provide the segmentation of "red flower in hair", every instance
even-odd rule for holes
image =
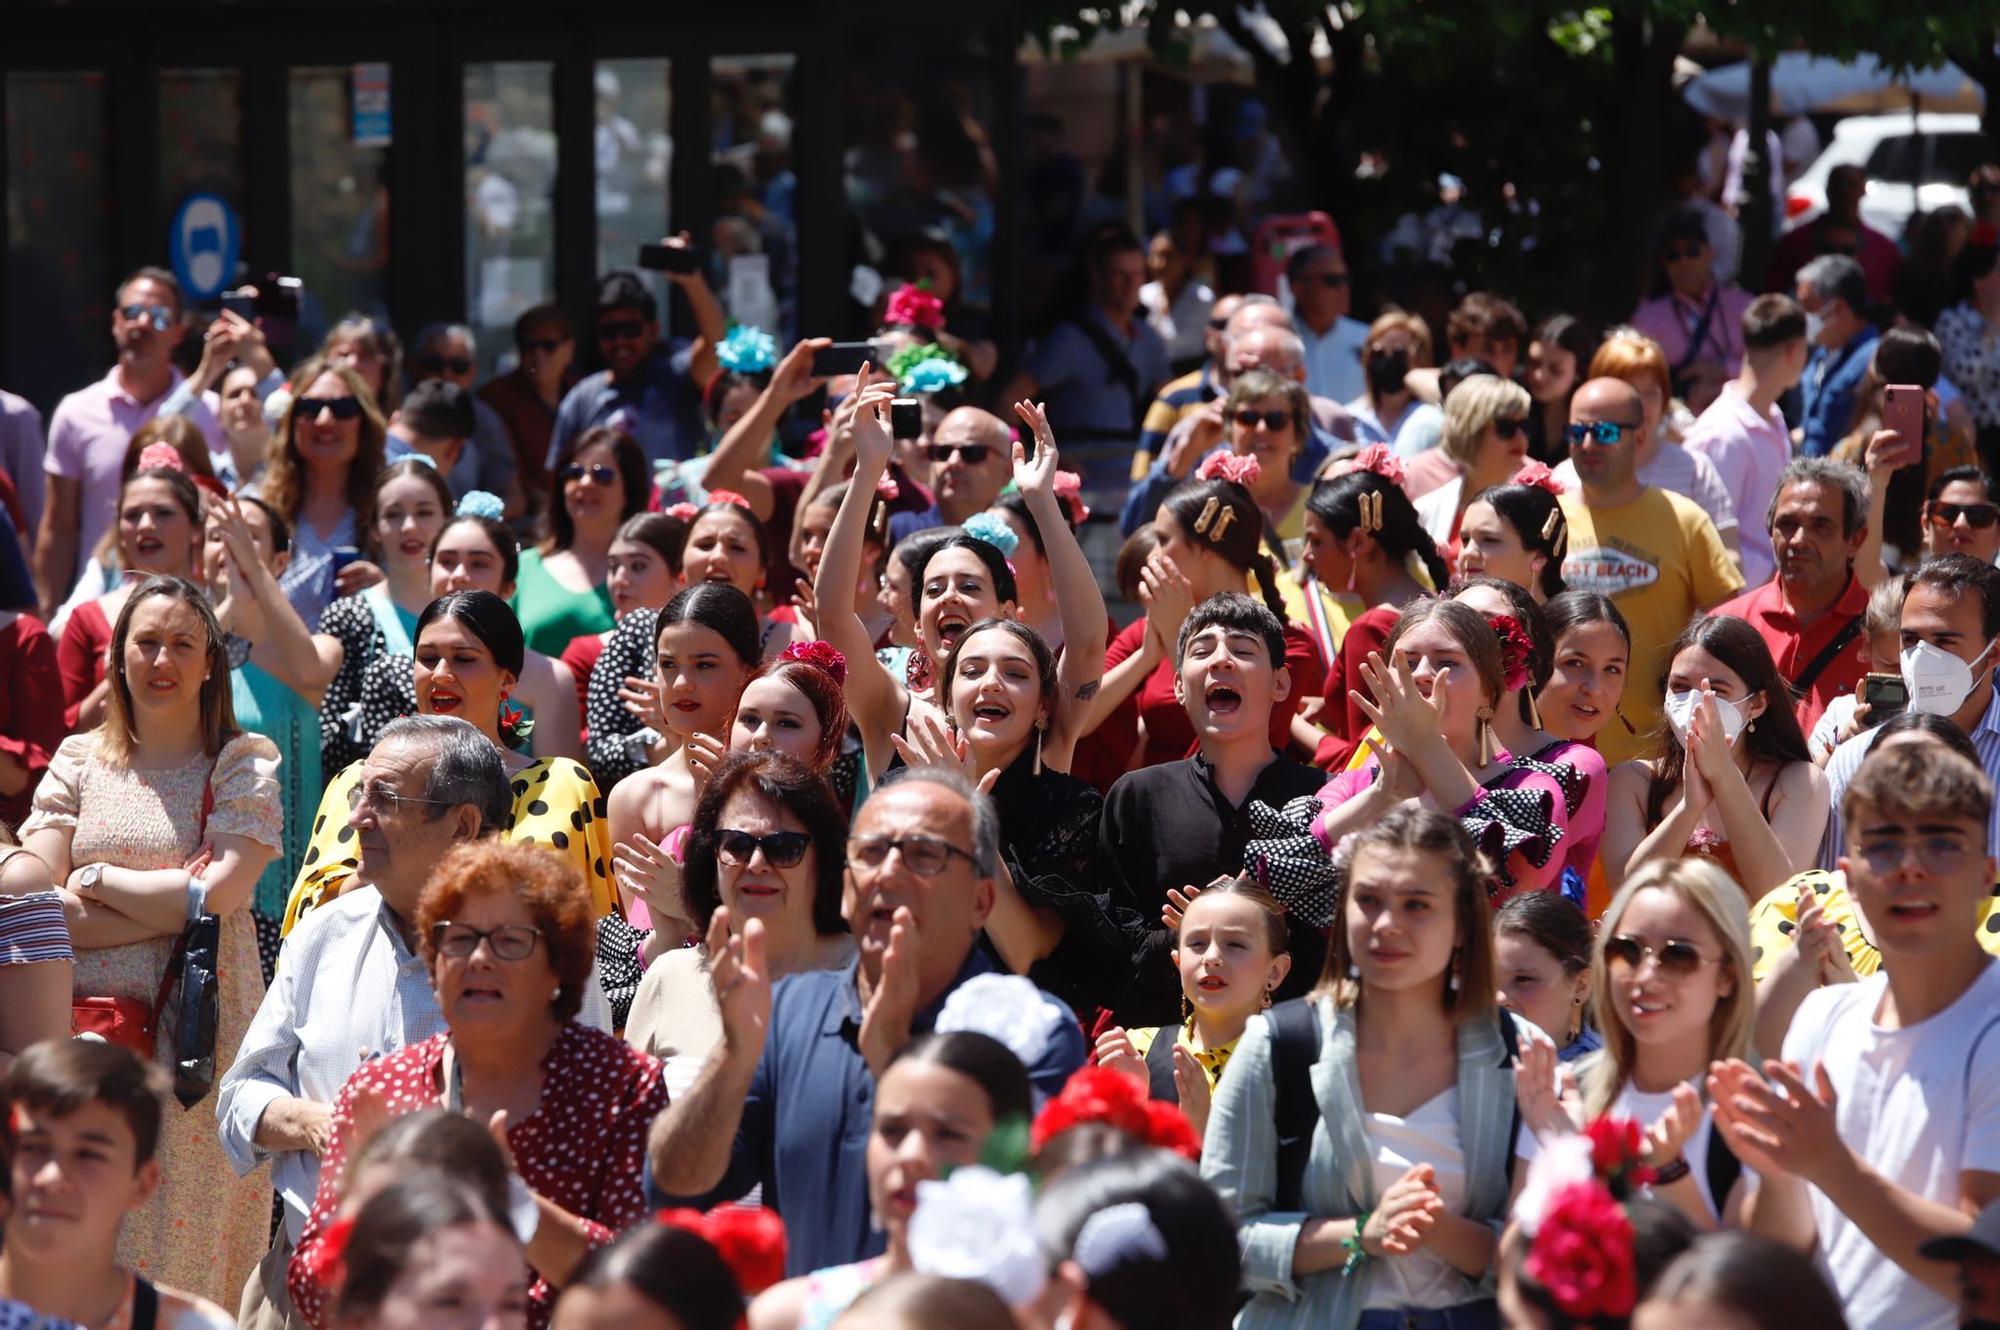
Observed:
[[[1524,687],[1529,681],[1529,664],[1532,653],[1532,642],[1523,624],[1512,615],[1497,614],[1487,616],[1487,621],[1500,641],[1505,690],[1510,692]]]
[[[1070,1077],[1059,1094],[1045,1105],[1031,1126],[1030,1147],[1038,1150],[1049,1140],[1074,1126],[1092,1122],[1104,1123],[1146,1144],[1175,1151],[1192,1160],[1198,1157],[1201,1148],[1191,1128],[1176,1105],[1151,1101],[1143,1088],[1125,1074],[1100,1066],[1086,1066]]]
[[[1253,455],[1237,456],[1222,450],[1212,454],[1201,463],[1197,471],[1198,479],[1222,478],[1248,488],[1256,483],[1261,474],[1261,466]]]
[[[170,443],[160,441],[149,444],[141,450],[137,462],[136,470],[164,469],[186,474],[187,466],[179,451]]]
[[[1547,465],[1539,461],[1529,461],[1520,468],[1512,479],[1511,483],[1542,490],[1554,497],[1559,497],[1566,492],[1566,487]]]
[[[818,667],[829,675],[837,685],[844,683],[847,671],[846,659],[843,653],[829,643],[819,640],[794,642],[787,646],[782,654],[782,659],[800,661]]]
[[[1068,510],[1073,524],[1080,525],[1088,518],[1090,510],[1081,498],[1081,478],[1078,473],[1059,470],[1054,474],[1053,485],[1055,496]]]
[[[743,495],[735,491],[724,489],[713,489],[708,492],[708,505],[727,504],[749,511],[751,507],[750,501]]]
[[[875,488],[877,498],[885,502],[892,502],[900,498],[900,488],[893,476],[886,472],[878,478]]]
[[[1547,1291],[1564,1316],[1580,1320],[1629,1316],[1637,1300],[1633,1250],[1633,1228],[1624,1210],[1600,1182],[1576,1182],[1557,1193],[1544,1215],[1524,1265],[1525,1273]]]
[[[1400,488],[1405,484],[1406,473],[1402,464],[1390,448],[1383,444],[1377,443],[1362,448],[1353,458],[1351,464],[1354,470],[1367,472],[1378,476]]]
[[[1584,1131],[1591,1144],[1593,1167],[1598,1177],[1616,1198],[1623,1198],[1652,1183],[1656,1171],[1644,1163],[1644,1132],[1639,1122],[1633,1119],[1606,1115],[1590,1122]]]
[[[728,1265],[746,1297],[754,1296],[784,1279],[786,1237],[783,1222],[775,1211],[762,1207],[723,1205],[707,1213],[685,1208],[663,1210],[654,1215],[657,1222],[695,1234],[710,1244]]]
[[[1984,247],[1993,247],[2000,246],[2000,228],[1996,228],[1992,222],[1982,221],[1973,226],[1967,244]]]
[[[943,302],[923,287],[906,283],[895,290],[887,301],[884,317],[885,324],[925,329],[935,331],[942,328],[945,322]]]
[[[310,1276],[314,1284],[330,1293],[337,1293],[344,1282],[346,1272],[344,1256],[356,1219],[351,1214],[335,1220],[319,1235],[318,1244],[307,1263]]]
[[[675,504],[665,510],[664,514],[681,521],[691,523],[700,512],[698,506],[690,502],[683,501]]]

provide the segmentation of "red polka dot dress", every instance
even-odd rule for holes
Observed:
[[[592,1244],[602,1245],[645,1215],[642,1175],[647,1134],[653,1119],[669,1105],[660,1061],[610,1036],[572,1022],[565,1024],[542,1064],[543,1082],[538,1111],[508,1129],[507,1137],[520,1177],[531,1190],[585,1222]],[[379,1092],[393,1117],[443,1105],[441,1068],[449,1035],[440,1035],[360,1067],[346,1083],[336,1100],[330,1145],[323,1161],[313,1207],[287,1275],[297,1314],[317,1329],[329,1325],[333,1290],[320,1286],[311,1275],[315,1253],[338,1209],[337,1182],[344,1169],[352,1131],[354,1097],[364,1089]],[[537,1273],[530,1287],[529,1325],[534,1330],[548,1326],[556,1291]]]

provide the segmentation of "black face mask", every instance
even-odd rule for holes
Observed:
[[[1369,362],[1367,370],[1369,385],[1373,393],[1378,396],[1385,396],[1403,391],[1405,377],[1409,369],[1409,357],[1407,352],[1399,350],[1373,357]]]

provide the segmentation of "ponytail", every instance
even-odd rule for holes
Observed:
[[[1275,560],[1268,551],[1260,551],[1258,558],[1253,564],[1251,571],[1266,605],[1278,618],[1281,623],[1289,622],[1279,589]]]

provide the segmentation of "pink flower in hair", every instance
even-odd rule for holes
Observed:
[[[846,659],[843,653],[829,643],[818,640],[790,643],[781,655],[783,659],[800,661],[820,668],[830,676],[836,684],[844,684],[847,672]]]
[[[1198,479],[1220,478],[1243,486],[1247,488],[1255,484],[1261,474],[1261,467],[1255,457],[1247,455],[1239,456],[1224,451],[1212,454],[1203,461],[1197,471]]]
[[[735,491],[724,489],[713,489],[708,492],[708,505],[726,504],[750,511],[752,506],[747,497]]]
[[[691,502],[683,501],[672,505],[665,510],[664,514],[681,521],[691,523],[699,513],[699,508]]]
[[[895,290],[888,299],[883,320],[885,324],[924,329],[934,331],[943,328],[945,320],[943,303],[939,298],[918,285],[904,284]]]
[[[1088,518],[1090,510],[1081,497],[1081,478],[1078,473],[1059,470],[1054,474],[1053,487],[1056,498],[1069,510],[1072,523],[1079,526]]]
[[[1376,442],[1361,449],[1352,460],[1353,469],[1374,474],[1399,487],[1404,485],[1406,477],[1405,469],[1388,446]]]
[[[900,497],[900,488],[897,482],[891,474],[886,472],[876,481],[875,490],[877,498],[885,502],[893,502]]]
[[[137,464],[137,470],[164,469],[186,474],[187,466],[177,449],[170,443],[160,441],[147,445],[140,453]]]
[[[1513,477],[1510,483],[1543,490],[1552,496],[1559,497],[1566,492],[1566,487],[1550,468],[1542,462],[1531,460],[1522,466]]]

